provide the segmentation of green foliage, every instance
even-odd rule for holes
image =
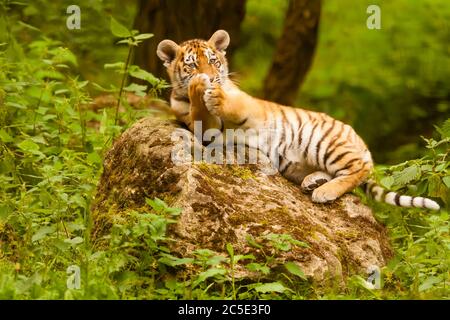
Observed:
[[[440,140],[425,139],[426,147],[430,151],[428,155],[419,159],[412,160],[390,167],[380,167],[377,174],[387,176],[380,181],[386,186],[403,194],[418,195],[433,198],[441,203],[442,210],[436,213],[432,212],[425,212],[421,209],[415,209],[397,208],[383,204],[374,204],[376,211],[377,218],[389,227],[390,234],[395,250],[395,256],[382,271],[384,279],[384,289],[373,297],[380,298],[390,297],[394,290],[396,297],[426,298],[449,297],[449,274],[450,258],[449,251],[450,245],[449,226],[450,190],[447,179],[450,175],[450,163],[449,159],[450,141],[448,133],[445,128],[450,120],[445,121],[444,128],[436,128],[440,135]],[[365,289],[360,289],[365,292],[373,294]],[[357,277],[354,282],[357,287]]]
[[[398,191],[407,194],[420,195],[426,197],[437,198],[441,200],[448,209],[450,205],[450,177],[450,162],[449,158],[450,148],[450,134],[446,131],[446,127],[450,122],[449,118],[442,128],[436,128],[440,135],[440,139],[436,140],[432,138],[429,139],[423,138],[426,143],[426,147],[429,151],[429,154],[419,159],[407,161],[397,165],[386,168],[382,168],[378,171],[383,175],[389,175],[381,179],[381,184],[386,188]]]

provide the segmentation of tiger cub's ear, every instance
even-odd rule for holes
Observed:
[[[230,42],[230,37],[228,33],[224,30],[217,30],[211,37],[208,41],[211,44],[218,50],[225,54],[225,51],[228,46]]]
[[[157,54],[160,59],[164,62],[164,66],[168,67],[170,64],[175,58],[178,51],[179,47],[174,41],[165,39],[158,44],[157,50]]]

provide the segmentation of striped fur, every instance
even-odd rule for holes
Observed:
[[[250,139],[249,146],[256,148],[267,154],[273,163],[278,163],[280,173],[288,179],[300,185],[304,192],[312,192],[312,201],[319,203],[332,201],[363,184],[368,194],[374,195],[375,200],[402,207],[417,207],[438,210],[440,205],[430,199],[406,196],[384,190],[373,181],[368,179],[374,169],[371,155],[364,142],[351,127],[325,114],[281,105],[252,97],[239,89],[228,77],[228,68],[225,56],[225,50],[229,43],[229,35],[224,31],[219,29],[208,41],[200,40],[191,40],[178,45],[170,40],[163,40],[158,47],[157,54],[165,62],[172,85],[171,106],[178,119],[183,122],[192,130],[194,121],[202,121],[204,131],[213,127],[222,130],[230,128],[235,129],[255,129],[255,133],[264,130],[274,132],[270,140],[258,139]]]

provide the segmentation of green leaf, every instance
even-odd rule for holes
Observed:
[[[12,142],[13,140],[13,139],[4,129],[0,129],[0,140],[4,142],[5,143]]]
[[[389,177],[385,177],[380,180],[380,183],[384,188],[389,189],[391,188],[395,181],[393,177],[391,176],[387,176]]]
[[[179,258],[168,254],[164,254],[158,261],[163,264],[173,267],[180,265],[193,263],[194,259],[190,258]]]
[[[442,138],[450,138],[450,118],[449,117],[444,123],[441,129],[441,132]]]
[[[126,44],[130,45],[133,44],[133,40],[130,38],[126,38],[128,39],[124,39],[117,42],[116,44]]]
[[[146,202],[151,208],[157,212],[159,212],[163,210],[166,206],[166,205],[162,200],[158,198],[153,199],[146,198]]]
[[[234,257],[233,260],[235,264],[241,260],[253,260],[255,259],[254,255],[250,254],[248,255],[236,255],[232,257]]]
[[[110,29],[114,36],[122,38],[128,37],[132,36],[131,32],[124,26],[111,16]]]
[[[74,245],[79,244],[84,242],[83,238],[79,237],[74,237],[76,238],[69,239],[65,239],[64,242],[69,244]]]
[[[258,249],[262,249],[263,247],[262,245],[258,244],[255,240],[251,235],[247,235],[246,238],[247,241],[249,245]]]
[[[446,176],[442,178],[442,180],[447,187],[450,188],[450,176]]]
[[[229,243],[226,244],[226,249],[230,257],[233,259],[234,255],[234,251],[233,246]]]
[[[20,109],[27,109],[27,107],[21,104],[14,102],[6,102],[5,105],[8,106],[14,107]]]
[[[93,153],[89,153],[86,160],[87,160],[88,163],[92,165],[93,164],[100,164],[102,163],[102,159],[98,153],[96,152],[91,152]]]
[[[396,172],[393,176],[396,185],[405,185],[413,180],[417,179],[417,178],[420,173],[420,169],[417,165],[413,165],[411,166],[406,168],[399,172]]]
[[[157,78],[152,74],[142,69],[135,65],[131,65],[133,66],[130,66],[128,71],[130,75],[131,76],[149,82],[152,86],[156,85],[159,81],[159,79]]]
[[[18,24],[23,26],[31,30],[36,31],[40,31],[38,32],[42,31],[40,29],[36,27],[31,25],[19,20],[18,23]]]
[[[211,257],[206,261],[206,263],[207,265],[214,266],[218,265],[222,262],[226,260],[226,258],[222,256],[215,255]]]
[[[266,275],[270,273],[270,268],[265,265],[263,265],[259,263],[250,263],[246,265],[246,268],[250,271],[256,272],[260,272]]]
[[[302,279],[306,280],[307,278],[304,273],[301,269],[296,263],[292,262],[286,262],[284,265],[287,270],[294,275],[295,275],[301,278]]]
[[[40,150],[39,149],[39,145],[34,142],[31,140],[25,140],[18,144],[18,147],[24,151],[28,152],[32,152]]]
[[[52,226],[44,226],[37,230],[37,231],[32,237],[31,241],[34,242],[42,239],[47,235],[52,233],[56,231],[56,226],[54,225],[50,225]]]
[[[136,36],[134,36],[134,39],[139,40],[143,40],[151,38],[155,35],[154,34],[148,33],[143,33],[145,34],[140,34]]]
[[[285,286],[278,282],[273,282],[271,283],[267,283],[256,286],[255,289],[258,292],[264,293],[273,292],[277,292],[281,293],[287,290],[287,289]]]
[[[33,142],[38,143],[46,145],[47,143],[47,141],[45,140],[43,136],[39,135],[40,136],[35,136],[30,138]]]
[[[147,86],[143,85],[139,85],[134,83],[132,83],[126,87],[123,88],[124,90],[129,92],[133,92],[137,95],[140,96],[144,96],[145,94],[146,89],[147,91]]]
[[[0,205],[0,221],[6,221],[6,220],[8,217],[13,211],[8,205]]]
[[[429,276],[419,287],[419,292],[421,292],[431,288],[434,285],[440,282],[441,280],[440,278],[432,276]]]
[[[198,278],[194,281],[193,285],[193,289],[195,287],[206,280],[206,279],[220,275],[224,275],[226,272],[226,270],[225,269],[215,268],[211,268],[199,274]]]
[[[447,166],[450,164],[450,163],[444,162],[436,166],[435,171],[436,172],[446,171]]]
[[[118,62],[114,63],[104,64],[104,69],[120,69],[120,70],[124,69],[125,63],[121,62]]]
[[[74,66],[78,66],[77,59],[76,57],[69,49],[61,47],[59,47],[48,51],[50,52],[49,53],[53,55],[52,61],[56,64],[60,64],[68,62],[72,64]]]
[[[440,177],[437,175],[433,175],[427,180],[429,181],[428,188],[428,195],[432,197],[439,197],[443,199],[445,198],[446,192],[446,186],[441,181]]]

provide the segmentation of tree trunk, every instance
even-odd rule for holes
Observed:
[[[159,77],[168,79],[162,63],[158,58],[156,54],[156,49],[159,42],[164,39],[170,39],[178,43],[194,38],[207,39],[218,29],[223,29],[230,33],[231,41],[230,47],[227,50],[227,57],[229,58],[238,44],[239,38],[240,25],[245,15],[245,0],[154,0],[139,0],[139,11],[135,18],[134,27],[142,33],[153,33],[155,36],[138,47],[135,53],[135,63]]]
[[[264,97],[266,99],[287,105],[292,105],[296,97],[298,90],[306,75],[311,65],[317,41],[318,30],[321,6],[320,0],[290,0],[282,34],[278,42],[271,68],[265,79],[264,86]]]

